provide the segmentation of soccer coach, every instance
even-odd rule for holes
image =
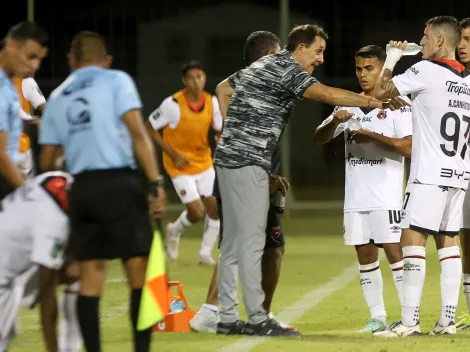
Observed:
[[[386,109],[390,105],[372,98],[320,84],[312,75],[314,68],[323,63],[323,54],[326,47],[327,34],[319,25],[308,25],[296,26],[289,35],[286,49],[277,54],[265,56],[241,71],[239,84],[235,88],[228,110],[222,136],[215,150],[214,159],[223,207],[224,224],[219,263],[219,285],[220,321],[217,332],[238,333],[261,336],[285,336],[291,334],[280,326],[275,320],[269,319],[263,307],[264,295],[261,285],[261,261],[266,237],[265,232],[269,203],[269,173],[273,152],[288,122],[297,100],[303,97],[333,105]],[[237,303],[237,272],[239,273],[248,320],[246,326],[238,320]]]
[[[100,35],[92,32],[81,32],[72,39],[69,60],[72,72],[60,86],[52,92],[43,115],[39,141],[42,146],[40,158],[42,170],[51,170],[60,147],[64,149],[66,168],[75,178],[69,195],[71,228],[70,249],[71,256],[80,263],[80,290],[77,302],[77,312],[86,350],[90,352],[101,351],[99,320],[99,303],[106,272],[106,260],[118,258],[122,260],[131,290],[130,308],[134,339],[134,351],[144,352],[150,350],[151,330],[137,332],[137,318],[153,232],[149,216],[148,197],[153,197],[152,206],[159,202],[163,211],[163,192],[159,187],[159,175],[154,148],[144,126],[141,111],[142,106],[138,92],[130,76],[122,71],[108,69],[110,62],[104,40]],[[149,181],[148,190],[144,187],[134,159],[134,152]]]

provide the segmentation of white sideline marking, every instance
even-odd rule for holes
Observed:
[[[334,293],[342,289],[346,286],[358,276],[358,262],[345,269],[345,270],[322,286],[309,292],[300,298],[297,302],[281,311],[279,315],[275,317],[288,324],[296,320]],[[219,349],[218,352],[229,352],[248,351],[255,347],[264,343],[269,338],[263,337],[258,338],[246,338]]]

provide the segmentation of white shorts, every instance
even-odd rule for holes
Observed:
[[[391,243],[399,243],[401,235],[401,226],[400,228],[401,217],[400,210],[376,210],[372,211],[366,211],[344,212],[344,241],[345,245],[362,245],[372,243],[378,244]]]
[[[201,173],[192,175],[183,175],[172,178],[172,181],[176,191],[181,200],[183,204],[187,204],[199,199],[202,197],[207,197],[212,196],[214,184],[215,176],[215,172],[214,168],[210,168],[205,171]]]
[[[466,191],[465,194],[463,206],[462,217],[462,228],[466,229],[470,229],[470,191]]]
[[[443,186],[411,183],[407,185],[406,191],[404,199],[402,215],[402,229],[411,229],[416,231],[433,235],[443,235],[454,236],[458,234],[462,225],[462,211],[465,194],[465,189]]]

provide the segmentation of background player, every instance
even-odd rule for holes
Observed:
[[[40,302],[42,330],[48,351],[58,351],[56,331],[57,310],[56,291],[57,272],[62,266],[64,262],[64,249],[67,243],[69,231],[67,190],[72,182],[72,177],[64,172],[48,172],[34,178],[5,198],[0,204],[1,209],[0,216],[0,250],[0,323],[2,334],[0,340],[0,351],[5,351],[13,338],[18,333],[17,324],[17,319],[22,298],[27,300],[31,308],[36,300]],[[66,329],[78,332],[78,322],[74,321],[74,325],[65,326]]]
[[[375,109],[345,108],[338,106],[328,118],[317,128],[313,138],[314,142],[321,145],[344,132],[346,165],[346,174],[344,216],[344,241],[346,245],[354,245],[359,262],[360,281],[364,297],[370,310],[371,318],[365,328],[359,331],[373,333],[387,328],[386,313],[383,297],[383,278],[380,270],[378,249],[375,245],[382,245],[390,264],[399,298],[402,304],[402,292],[403,258],[400,243],[401,229],[400,224],[404,174],[404,157],[411,158],[412,138],[412,130],[411,107],[405,107],[395,111]],[[370,45],[360,49],[355,56],[356,75],[366,97],[372,94],[386,57],[385,51],[378,46]],[[360,123],[361,129],[353,130],[347,121]]]
[[[457,329],[466,329],[470,328],[470,236],[470,196],[469,192],[466,192],[463,211],[463,226],[460,238],[463,254],[463,287],[467,305],[467,312],[460,317],[460,321],[456,323]],[[465,65],[467,70],[470,71],[470,18],[466,18],[460,22],[461,28],[461,38],[458,47],[458,55],[461,63]]]
[[[141,114],[141,101],[134,83],[128,74],[121,71],[107,69],[110,65],[104,38],[92,32],[81,32],[73,38],[69,55],[69,62],[72,72],[66,80],[50,96],[42,120],[40,134],[42,171],[53,169],[57,154],[63,146],[68,171],[73,175],[75,180],[70,192],[70,210],[71,232],[70,250],[72,258],[80,262],[80,294],[77,301],[77,311],[86,351],[94,352],[102,350],[99,323],[99,302],[105,278],[106,260],[120,258],[125,269],[130,289],[130,316],[132,321],[134,346],[134,351],[150,351],[151,329],[137,332],[137,319],[153,233],[148,212],[147,197],[163,204],[163,191],[158,188],[159,173],[153,146],[145,128]],[[141,176],[137,170],[134,153],[148,180],[148,190],[143,187]]]
[[[16,165],[18,161],[20,136],[22,131],[22,124],[19,115],[20,106],[18,96],[11,78],[14,77],[28,77],[33,75],[38,70],[42,60],[47,53],[47,48],[44,46],[48,39],[48,34],[41,28],[32,22],[24,21],[12,27],[5,38],[3,47],[0,53],[0,164],[0,199],[6,196],[12,190],[20,186],[24,183],[24,178],[21,172]]]
[[[262,259],[262,286],[265,296],[263,306],[272,320],[274,316],[270,311],[273,297],[279,278],[285,242],[280,220],[280,214],[276,213],[276,208],[272,206],[269,210],[266,231],[266,243]],[[218,264],[216,264],[205,302],[196,315],[189,323],[193,331],[215,333],[217,329],[217,325],[220,320],[218,312],[218,288],[217,284]],[[280,39],[271,32],[263,31],[258,31],[250,34],[245,42],[244,53],[245,65],[249,66],[263,56],[280,52]],[[222,115],[226,116],[228,102],[239,79],[239,71],[222,82],[217,86],[216,91]],[[288,189],[288,185],[285,180],[275,175],[280,173],[280,144],[273,155],[270,190],[272,194],[280,188],[284,194]],[[217,201],[219,216],[223,225],[222,204],[216,180],[214,186],[214,191]],[[279,324],[288,329],[293,328],[283,323]],[[220,238],[222,242],[223,229]]]
[[[32,108],[37,110],[42,114],[45,108],[46,100],[33,77],[23,78],[14,77],[14,81],[20,100],[21,108],[19,112],[20,117],[23,121],[25,129],[28,129],[29,125],[38,125],[40,121],[38,117],[30,115]],[[27,178],[34,176],[36,166],[32,148],[31,139],[29,135],[23,130],[20,140],[20,147],[18,161],[18,167]]]
[[[195,60],[184,65],[182,69],[182,80],[185,88],[165,99],[162,103],[149,117],[147,127],[154,141],[163,150],[163,163],[166,171],[171,178],[176,191],[186,208],[174,223],[169,223],[167,227],[167,251],[170,259],[177,259],[180,238],[184,230],[188,228],[205,217],[205,227],[199,255],[199,264],[210,265],[216,264],[210,255],[218,236],[220,225],[216,200],[212,195],[215,173],[212,161],[212,153],[208,138],[208,134],[211,127],[216,131],[222,131],[222,119],[217,98],[204,91],[206,80],[206,75],[200,63]],[[163,129],[163,136],[159,133],[159,129]]]
[[[419,313],[421,298],[425,279],[426,261],[426,243],[429,234],[435,236],[441,268],[440,276],[442,309],[440,319],[429,334],[456,334],[455,312],[458,301],[462,272],[460,252],[456,237],[462,224],[462,209],[464,197],[470,177],[470,169],[467,143],[470,126],[470,118],[465,117],[470,101],[470,94],[466,93],[470,84],[470,73],[455,58],[455,52],[460,41],[461,31],[459,23],[455,18],[448,16],[439,16],[431,19],[427,22],[421,42],[423,60],[409,68],[406,72],[391,79],[393,67],[401,56],[406,43],[391,41],[383,73],[376,88],[379,98],[384,98],[411,94],[413,113],[413,143],[410,175],[404,198],[401,241],[403,249],[404,263],[403,287],[404,297],[401,322],[394,323],[388,331],[376,333],[385,336],[404,336],[420,334]]]

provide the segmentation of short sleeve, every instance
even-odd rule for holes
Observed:
[[[406,106],[401,108],[398,110],[394,111],[395,116],[394,117],[395,134],[397,138],[404,138],[410,136],[412,136],[413,132],[412,113],[412,106]],[[404,99],[407,100],[409,99]]]
[[[121,117],[129,111],[136,109],[141,109],[142,105],[140,97],[134,82],[130,76],[126,73],[122,71],[116,71],[117,74],[114,81],[114,89],[115,95],[114,100],[115,110],[120,117]]]
[[[173,128],[178,124],[180,116],[180,109],[178,104],[172,97],[168,97],[163,101],[159,107],[152,112],[149,116],[149,121],[151,125],[154,130],[159,130],[168,125]]]
[[[324,126],[331,122],[333,119],[334,114],[338,111],[342,109],[341,108],[340,106],[336,106],[331,115],[326,118],[320,125],[319,127]],[[338,125],[333,135],[333,138],[335,138],[342,133],[343,133],[346,128],[346,123],[342,123]]]
[[[412,66],[402,74],[396,76],[392,78],[393,83],[399,92],[401,96],[405,96],[412,93],[419,93],[423,92],[426,88],[428,84],[428,67],[429,63],[422,61]]]
[[[55,116],[54,115],[55,110],[54,107],[54,102],[50,101],[47,105],[41,119],[41,127],[39,130],[39,145],[61,145],[56,125],[54,121]]]
[[[301,97],[307,88],[314,84],[319,83],[315,78],[308,74],[305,70],[301,68],[299,64],[295,62],[287,67],[287,68],[283,73],[281,77],[280,83],[283,87],[296,96]]]
[[[9,115],[9,104],[6,98],[6,94],[4,92],[0,92],[0,131],[8,131],[9,129],[8,117]]]
[[[240,82],[242,70],[240,70],[228,77],[228,82],[232,89],[235,89],[239,82]]]
[[[68,227],[68,223],[65,219],[60,222],[54,221],[41,221],[36,224],[33,235],[33,245],[31,261],[36,264],[44,266],[51,269],[58,270],[63,266],[64,260],[64,253],[66,245],[67,234],[69,230]]]
[[[22,80],[22,93],[24,97],[28,100],[35,109],[42,105],[46,103],[46,100],[38,86],[34,78],[27,78]]]
[[[213,112],[213,118],[212,125],[214,130],[218,131],[222,131],[223,123],[223,118],[221,114],[219,104],[217,99],[214,95],[212,98]]]

